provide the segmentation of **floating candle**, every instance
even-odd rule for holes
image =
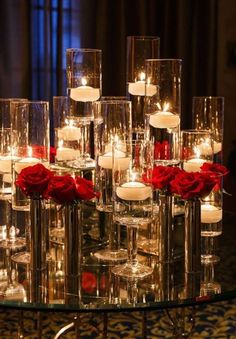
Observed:
[[[157,86],[150,84],[146,84],[145,86],[145,81],[136,81],[138,82],[130,83],[128,85],[128,92],[133,95],[138,96],[152,96],[156,94],[157,90]]]
[[[61,139],[68,141],[70,141],[79,140],[81,135],[80,130],[78,127],[72,126],[66,126],[58,130],[58,138]]]
[[[76,159],[80,154],[79,150],[76,150],[72,148],[63,147],[59,147],[58,149],[57,147],[56,157],[57,161],[71,161]]]
[[[222,144],[223,143],[214,141],[213,143],[213,147],[214,153],[215,154],[219,153],[222,149]]]
[[[100,97],[100,90],[99,88],[95,88],[85,85],[83,85],[76,88],[71,88],[70,91],[70,96],[73,100],[77,101],[86,102],[92,102],[98,100]]]
[[[126,155],[124,152],[116,150],[115,152],[114,167],[115,169],[120,170],[124,170],[129,168],[130,161],[130,157],[126,157]],[[98,163],[99,166],[106,169],[112,169],[112,152],[108,152],[101,156],[99,156]]]
[[[176,128],[180,123],[180,119],[179,115],[166,111],[159,111],[155,113],[150,115],[150,117],[149,124],[155,128]]]
[[[213,150],[210,144],[208,143],[210,142],[202,142],[202,143],[197,146],[196,146],[199,151],[199,154],[202,155],[209,156],[213,154]]]
[[[136,201],[145,200],[151,197],[152,191],[152,190],[150,186],[147,186],[142,183],[138,182],[127,182],[118,187],[117,186],[116,192],[117,196],[121,199],[125,200],[129,200]]]
[[[216,223],[221,221],[223,216],[223,212],[222,209],[210,204],[205,204],[201,205],[201,222],[204,223]]]
[[[22,169],[26,168],[26,167],[35,165],[41,162],[40,159],[32,157],[28,157],[30,158],[24,158],[14,162],[14,169],[16,173],[20,173]]]
[[[12,163],[13,160],[17,160],[19,158],[14,156],[8,155],[6,156],[4,156],[0,157],[0,172],[5,173],[11,173],[11,169]]]
[[[187,172],[196,172],[200,171],[200,167],[206,162],[206,160],[198,158],[194,158],[187,161],[184,161],[183,164],[183,169]]]

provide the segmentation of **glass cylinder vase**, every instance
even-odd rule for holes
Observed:
[[[224,97],[204,96],[206,97],[193,97],[192,102],[192,112],[193,118],[192,120],[193,124],[192,128],[199,130],[209,130],[212,134],[213,140],[213,144],[214,162],[222,163],[223,159],[222,149],[223,143],[224,118]]]
[[[193,273],[200,272],[201,266],[201,207],[201,203],[199,197],[194,199],[186,200],[185,203],[185,220],[184,229],[185,239],[184,243],[185,259],[185,273]]]
[[[128,99],[132,102],[132,123],[133,139],[144,139],[145,121],[144,105],[145,99],[145,80],[146,76],[145,71],[145,59],[155,58],[159,58],[160,42],[160,38],[156,36],[128,36],[127,39],[126,73],[127,89],[127,95]]]
[[[92,103],[100,99],[102,86],[102,75],[101,71],[102,51],[98,49],[88,49],[72,48],[66,50],[67,83],[67,89],[69,100],[69,124],[79,129],[80,137],[77,136],[77,141],[79,141],[80,154],[74,162],[74,166],[78,168],[94,168],[95,164],[93,157],[94,155],[92,135],[93,125],[93,116]]]
[[[82,236],[81,213],[81,205],[78,203],[71,204],[67,204],[63,207],[65,215],[65,225],[64,248],[64,255],[65,277],[65,301],[68,303],[76,303],[76,304],[80,301],[81,293],[81,270],[82,248]]]
[[[169,165],[174,165],[179,164],[180,159],[179,148],[180,132],[181,110],[181,78],[182,60],[176,59],[147,59],[145,63],[146,80],[145,101],[146,127],[146,138],[154,141],[154,159],[156,164]]]
[[[29,211],[29,200],[15,183],[21,170],[29,166],[32,166],[38,163],[49,164],[49,158],[49,103],[46,101],[11,101],[11,119],[12,123],[11,127],[12,137],[12,151],[14,156],[13,163],[12,196],[12,209],[20,211]]]
[[[31,198],[30,201],[30,264],[31,283],[30,292],[30,298],[31,302],[46,302],[46,261],[47,237],[48,239],[47,232],[48,230],[46,226],[46,208],[44,199],[38,198]]]
[[[174,242],[173,235],[174,237],[173,222],[173,198],[171,194],[166,194],[160,193],[159,196],[159,258],[160,262],[166,263],[170,263],[173,261],[174,257],[174,253],[173,252],[174,250],[173,245],[174,247]]]

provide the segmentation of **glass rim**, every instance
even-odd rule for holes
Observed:
[[[184,60],[180,58],[148,58],[144,60],[146,61],[144,62],[154,62],[169,61],[176,61],[181,62]]]
[[[31,104],[48,104],[49,106],[49,101],[41,100],[15,100],[11,102],[16,103]]]
[[[73,52],[98,52],[102,53],[102,50],[100,49],[84,48],[79,48],[79,47],[77,48],[70,48],[66,49],[66,53]]]
[[[119,103],[126,104],[124,103],[129,104],[133,103],[129,100],[117,99],[110,99],[106,100],[108,99],[105,100],[95,101],[93,104],[97,105],[101,103],[107,104],[107,103],[111,104],[115,104]]]
[[[144,35],[139,35],[141,36],[135,35],[128,35],[126,38],[128,39],[126,40],[131,39],[136,39],[143,40],[147,39],[148,40],[160,40],[160,37],[158,36],[146,35],[148,36]]]
[[[53,96],[53,100],[55,98],[68,98],[68,96],[64,95],[66,96],[61,95],[63,96]]]
[[[184,133],[188,134],[186,133],[197,134],[208,134],[212,135],[214,133],[210,130],[202,129],[203,130],[191,129],[184,129],[180,131],[182,133],[180,134]]]
[[[0,102],[4,102],[4,101],[8,102],[13,101],[28,101],[28,99],[26,98],[0,98]]]
[[[222,96],[194,96],[192,97],[193,101],[195,99],[211,99],[209,100],[213,99],[214,100],[219,99],[224,100],[224,97]]]

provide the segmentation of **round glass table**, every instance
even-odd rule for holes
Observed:
[[[127,280],[113,275],[111,270],[115,263],[99,261],[93,254],[98,247],[90,244],[94,230],[90,227],[91,235],[88,231],[83,250],[83,261],[81,267],[81,273],[79,277],[73,277],[69,291],[65,286],[63,255],[63,242],[55,238],[51,238],[50,251],[51,256],[45,271],[40,272],[42,285],[38,284],[27,265],[17,264],[11,260],[12,252],[1,249],[0,266],[0,307],[20,310],[32,310],[36,312],[46,311],[75,313],[80,314],[84,312],[100,312],[107,314],[111,312],[136,311],[147,312],[151,310],[164,309],[168,310],[189,307],[194,307],[200,304],[236,298],[235,268],[236,264],[235,248],[236,230],[236,213],[225,212],[223,220],[223,234],[219,236],[218,251],[219,261],[202,265],[201,272],[194,274],[184,273],[184,248],[183,215],[179,215],[175,221],[175,259],[173,263],[160,263],[156,255],[140,252],[138,256],[140,261],[152,267],[154,273],[142,280]],[[75,320],[72,326],[76,326]],[[69,330],[68,325],[65,331]]]

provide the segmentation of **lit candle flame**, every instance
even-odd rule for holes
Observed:
[[[87,81],[86,78],[82,78],[81,80],[82,86],[86,86],[87,85]]]
[[[157,106],[160,111],[167,112],[169,110],[170,106],[169,102],[164,102],[163,104],[163,108],[162,106],[158,101]]]
[[[140,80],[140,81],[144,81],[146,77],[145,73],[143,72],[141,72],[139,76]]]

